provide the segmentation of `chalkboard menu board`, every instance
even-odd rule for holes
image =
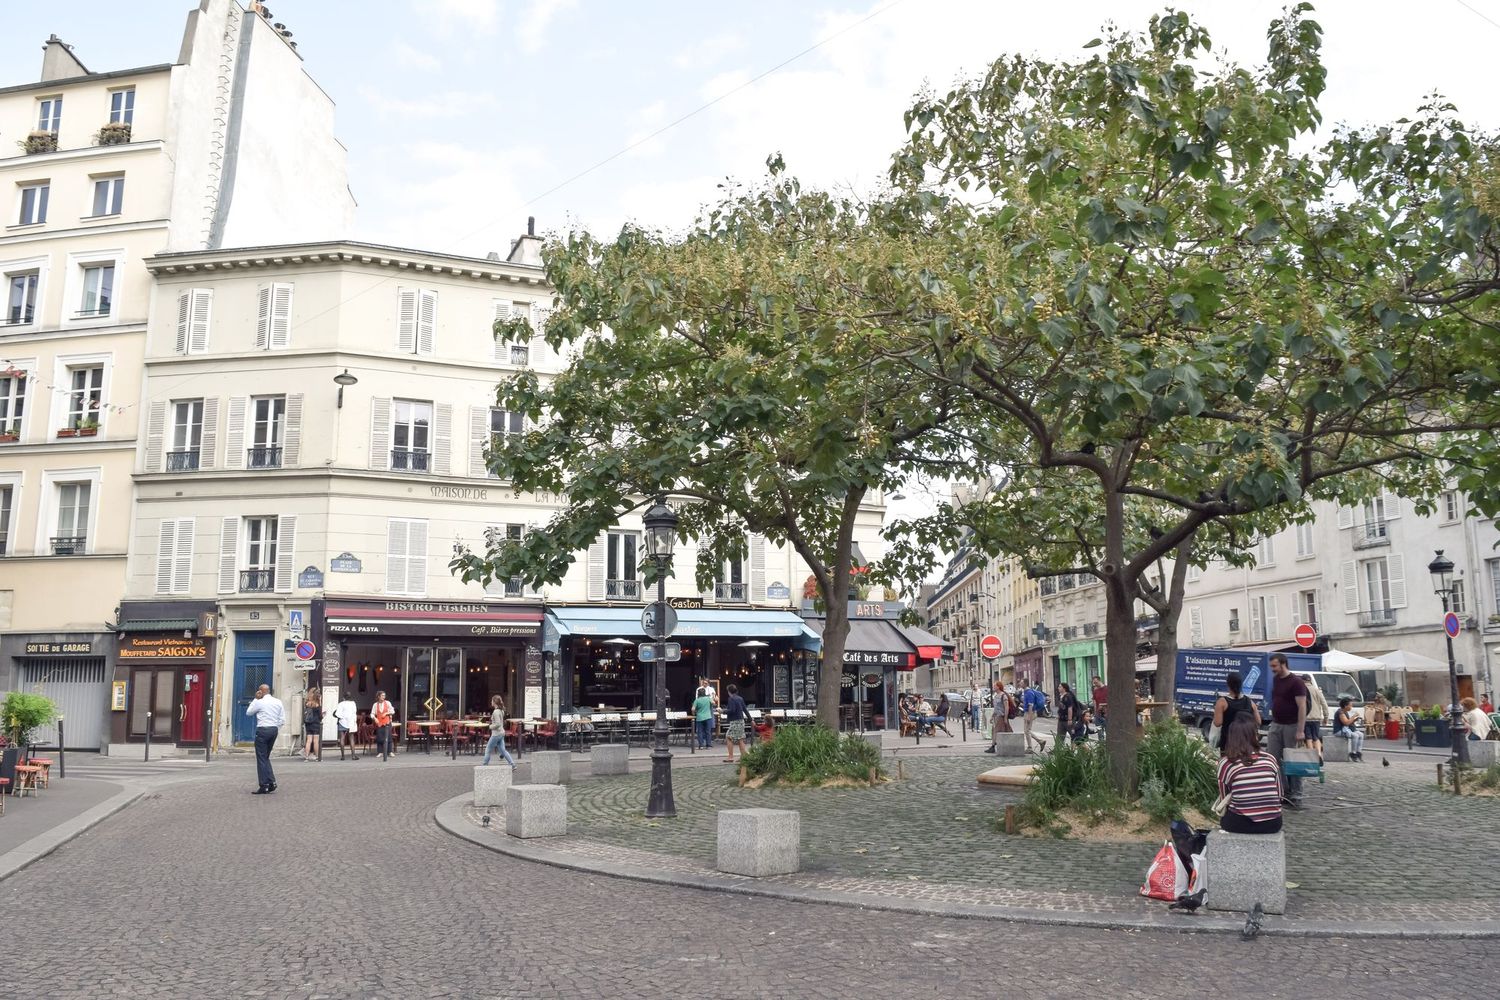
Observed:
[[[790,664],[779,664],[774,667],[773,676],[773,703],[779,705],[789,704],[791,700],[791,669]]]

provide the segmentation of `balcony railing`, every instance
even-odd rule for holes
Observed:
[[[1390,538],[1385,522],[1369,522],[1357,528],[1353,538],[1353,549],[1358,550],[1367,549],[1390,545]]]
[[[722,602],[747,602],[748,589],[746,583],[715,583],[715,600]]]
[[[275,575],[274,569],[253,569],[239,572],[239,591],[243,593],[268,593],[274,591]]]
[[[167,453],[167,471],[172,472],[195,471],[200,468],[200,450],[196,449],[171,451]]]
[[[409,449],[393,449],[391,453],[391,469],[397,471],[404,471],[425,472],[429,471],[429,460],[430,454],[427,450]]]
[[[606,599],[613,600],[639,600],[641,592],[641,582],[637,580],[606,580]]]
[[[52,554],[56,556],[86,555],[86,536],[76,536],[55,536],[50,539]]]
[[[247,467],[253,469],[273,469],[282,467],[282,447],[275,445],[250,447],[247,452]]]
[[[1361,628],[1371,628],[1390,627],[1397,624],[1397,617],[1395,609],[1387,608],[1376,608],[1358,613],[1358,623]]]

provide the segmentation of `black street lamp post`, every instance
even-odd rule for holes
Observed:
[[[675,818],[675,803],[673,794],[667,713],[666,668],[666,609],[665,580],[673,549],[678,518],[659,496],[643,517],[646,553],[655,564],[657,573],[656,627],[654,658],[654,699],[656,712],[649,799],[646,814],[647,818]]]
[[[1435,593],[1440,597],[1445,619],[1444,624],[1450,684],[1450,738],[1453,764],[1469,764],[1469,757],[1467,743],[1462,728],[1462,710],[1459,704],[1457,672],[1452,635],[1447,631],[1446,618],[1450,610],[1450,599],[1453,594],[1453,562],[1445,557],[1442,550],[1436,550],[1435,558],[1428,566],[1434,586]]]

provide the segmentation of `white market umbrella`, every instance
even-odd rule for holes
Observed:
[[[1322,666],[1324,670],[1343,671],[1359,669],[1379,669],[1387,665],[1379,660],[1367,658],[1343,651],[1330,649],[1322,655]]]
[[[1430,671],[1438,670],[1447,671],[1447,664],[1425,655],[1403,650],[1396,650],[1391,652],[1379,655],[1375,659],[1391,669]]]

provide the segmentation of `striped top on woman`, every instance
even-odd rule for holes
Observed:
[[[1225,758],[1219,764],[1218,783],[1221,796],[1229,794],[1228,810],[1238,814],[1253,822],[1265,822],[1281,817],[1281,792],[1280,773],[1276,759],[1268,753],[1261,751],[1248,758]]]

